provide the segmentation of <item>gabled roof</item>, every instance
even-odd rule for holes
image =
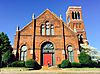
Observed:
[[[53,15],[55,15],[53,16],[59,20],[61,20],[56,14],[52,12],[48,9],[47,9],[38,16],[35,18],[37,19],[41,16],[46,12],[49,12]],[[30,22],[25,26],[21,29],[19,30],[21,31],[29,25],[32,21]]]
[[[41,16],[46,12],[50,12],[53,16],[59,20],[61,20],[64,22],[66,28],[67,28],[75,35],[74,31],[70,28],[66,26],[68,25],[61,19],[59,18],[61,17],[59,17],[54,13],[52,12],[48,9],[47,9],[38,16],[35,18],[37,19]],[[32,24],[32,21],[30,22],[25,26],[21,29],[19,30],[21,31],[25,29],[27,26],[28,28],[28,24],[29,26],[31,22]]]
[[[64,23],[64,27],[66,27],[69,31],[70,29],[70,31],[73,35],[77,35],[76,34],[70,27],[68,27],[66,23]]]
[[[25,29],[27,26],[28,28],[28,24],[29,25],[33,22],[31,20],[29,23],[21,29],[19,30],[21,31]]]
[[[53,16],[54,14],[54,17],[60,20],[61,20],[56,14],[52,12],[48,9],[45,10],[45,11],[40,14],[40,15],[36,17],[36,19],[43,15],[45,12],[50,12]]]

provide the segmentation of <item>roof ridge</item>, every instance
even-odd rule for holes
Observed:
[[[41,14],[36,17],[36,19],[40,17],[41,15],[47,11],[48,11],[52,14],[58,19],[61,20],[54,12],[50,11],[51,10],[47,8],[46,10],[41,13]]]
[[[76,34],[71,28],[66,25],[63,25],[66,27],[70,30],[76,35]],[[64,24],[66,24],[65,21]]]

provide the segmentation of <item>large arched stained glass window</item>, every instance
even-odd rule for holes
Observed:
[[[27,47],[26,46],[22,46],[21,51],[20,55],[21,53],[21,59],[19,60],[23,61],[26,61],[27,53]]]
[[[44,53],[49,52],[54,52],[54,47],[52,43],[46,43],[43,47],[43,53],[46,52]]]
[[[68,59],[70,62],[74,62],[74,56],[73,49],[71,45],[69,45],[68,48]]]

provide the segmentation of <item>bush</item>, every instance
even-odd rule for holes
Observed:
[[[5,52],[2,56],[2,61],[7,65],[15,61],[16,60],[14,54],[13,55],[11,50],[9,50]]]
[[[98,67],[98,63],[96,61],[92,61],[92,59],[88,65],[89,67],[93,68],[94,67]]]
[[[79,56],[79,62],[80,62],[82,67],[89,67],[89,65],[91,62],[91,57],[87,54],[85,52],[81,52]]]
[[[1,67],[7,67],[7,64],[6,63],[2,61],[1,63]]]
[[[100,62],[98,62],[97,67],[100,68]]]
[[[61,64],[58,64],[57,67],[60,68],[61,68]]]
[[[81,64],[77,62],[72,62],[71,65],[71,67],[80,68],[81,66]]]
[[[23,61],[16,61],[14,62],[13,62],[7,66],[11,67],[25,67],[25,62]]]
[[[67,68],[71,67],[71,63],[67,60],[63,60],[61,64],[61,68]]]
[[[41,69],[41,67],[35,60],[31,59],[29,61],[28,59],[25,63],[25,67],[30,68],[32,68],[36,70]]]

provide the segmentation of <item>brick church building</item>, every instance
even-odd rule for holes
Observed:
[[[19,60],[25,61],[29,59],[34,59],[41,65],[48,65],[48,64],[52,65],[56,65],[62,62],[62,60],[67,59],[71,62],[79,62],[78,57],[78,56],[80,53],[80,44],[84,44],[86,45],[88,44],[86,36],[86,33],[83,20],[82,17],[82,8],[79,6],[69,6],[67,11],[66,12],[66,22],[64,22],[61,16],[62,15],[58,16],[52,12],[48,9],[47,9],[37,17],[36,18],[33,14],[32,19],[33,20],[26,25],[26,26],[21,29],[20,30],[18,26],[16,32],[16,34],[14,40],[14,44],[13,49],[14,47],[14,52],[16,56]]]

